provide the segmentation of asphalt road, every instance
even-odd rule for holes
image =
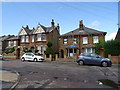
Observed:
[[[111,66],[113,67],[109,67],[91,66],[88,65],[82,66],[77,65],[75,62],[58,62],[54,61],[50,62],[23,62],[19,60],[7,60],[5,61],[1,61],[2,63],[2,69],[13,71],[15,71],[19,72],[20,76],[20,80],[15,90],[18,88],[113,88],[112,86],[104,85],[104,83],[97,81],[100,80],[110,80],[117,84],[118,84],[118,66],[116,65]]]

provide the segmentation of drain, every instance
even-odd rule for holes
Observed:
[[[58,77],[53,77],[54,79],[58,79]]]
[[[116,84],[114,81],[106,79],[101,79],[103,80],[98,80],[99,85],[106,85],[114,88],[118,88],[120,85],[120,84]]]

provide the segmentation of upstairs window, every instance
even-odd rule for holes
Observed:
[[[64,38],[66,39],[63,39],[63,44],[68,44],[68,39]]]
[[[9,46],[11,46],[11,42],[9,40],[8,45]]]
[[[77,44],[77,38],[74,38],[73,40],[73,44]]]
[[[34,42],[34,35],[32,35],[32,42]]]
[[[94,36],[93,39],[93,43],[98,43],[98,36]]]
[[[26,42],[29,42],[29,36],[26,36]]]
[[[41,41],[41,34],[38,34],[37,37],[37,41]]]
[[[25,36],[21,36],[21,42],[25,42]]]
[[[83,37],[83,44],[88,44],[88,37]]]
[[[16,46],[16,41],[14,41],[14,46]]]
[[[41,36],[42,41],[46,41],[46,34],[42,34],[42,38]]]

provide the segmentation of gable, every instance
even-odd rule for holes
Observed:
[[[35,31],[34,33],[37,34],[37,33],[41,33],[45,32],[41,26],[39,26]]]
[[[22,29],[19,34],[20,35],[27,35],[26,31],[23,29]]]

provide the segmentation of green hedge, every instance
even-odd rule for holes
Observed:
[[[113,56],[117,56],[120,55],[120,41],[118,40],[112,40],[110,41],[106,41],[108,42],[102,41],[101,41],[94,46],[96,46],[95,51],[97,54],[100,54],[100,49],[103,48],[104,48],[104,51],[105,57],[108,57],[108,53],[109,54]]]
[[[6,50],[5,53],[7,54],[12,53],[16,50],[13,48],[9,49],[11,50]]]

